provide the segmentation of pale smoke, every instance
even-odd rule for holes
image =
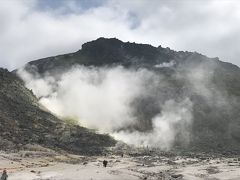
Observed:
[[[191,91],[199,95],[203,98],[204,98],[208,105],[217,107],[219,108],[225,106],[223,107],[229,106],[229,100],[226,93],[224,87],[223,89],[219,89],[213,81],[214,74],[217,67],[217,64],[213,62],[209,63],[200,63],[199,65],[189,68],[185,74],[184,72],[184,77],[187,79],[191,86]]]
[[[133,132],[125,131],[121,131],[113,134],[114,138],[120,139],[129,144],[140,146],[138,145],[153,147],[161,147],[161,149],[168,150],[172,147],[176,136],[180,131],[185,133],[184,137],[185,143],[189,142],[189,128],[191,124],[192,116],[192,102],[187,98],[181,102],[177,102],[173,100],[170,100],[165,103],[162,108],[162,113],[156,115],[152,120],[153,126],[153,130],[147,133],[135,131]]]
[[[177,63],[173,60],[169,62],[165,62],[160,64],[158,64],[153,67],[160,68],[165,68],[163,67],[168,68],[172,67]]]
[[[143,69],[136,71],[127,70],[120,66],[113,68],[90,68],[79,66],[63,74],[60,80],[54,83],[53,78],[48,76],[44,78],[35,78],[30,74],[23,70],[20,70],[19,73],[26,83],[26,86],[34,92],[40,99],[40,103],[42,104],[55,114],[62,117],[78,118],[80,124],[87,127],[97,129],[101,132],[110,132],[128,125],[135,123],[136,119],[133,115],[133,110],[131,106],[132,101],[143,93],[145,88],[142,84],[155,74]]]
[[[39,98],[43,96],[48,96],[52,94],[53,92],[53,85],[55,81],[53,77],[49,76],[44,78],[36,77],[32,77],[34,76],[23,69],[19,69],[17,73],[24,81],[27,88],[33,90],[34,94]]]
[[[63,75],[61,80],[58,84],[58,90],[49,97],[43,98],[39,101],[53,112],[63,117],[70,117],[77,118],[81,125],[91,128],[97,129],[101,132],[109,132],[127,125],[134,123],[135,119],[132,114],[132,108],[130,105],[134,98],[140,95],[142,91],[142,86],[141,85],[143,77],[151,76],[151,73],[144,70],[140,70],[136,72],[127,71],[121,67],[110,69],[102,69],[79,67]]]
[[[184,132],[184,138],[187,143],[189,137],[188,133],[188,129],[191,124],[192,116],[192,103],[188,97],[180,100],[176,100],[170,99],[164,102],[159,102],[159,113],[152,118],[152,132],[145,132],[121,130],[129,126],[136,124],[138,120],[134,113],[135,108],[132,104],[135,99],[150,93],[149,87],[145,85],[150,83],[157,88],[160,84],[164,84],[164,80],[161,76],[145,69],[140,69],[136,70],[126,69],[120,66],[111,68],[99,68],[79,66],[69,71],[61,76],[60,80],[56,81],[53,77],[48,76],[44,78],[34,77],[22,69],[18,73],[26,83],[26,86],[34,92],[40,99],[40,103],[46,107],[52,112],[62,118],[68,117],[73,118],[78,120],[80,125],[98,130],[103,133],[110,133],[116,138],[125,142],[138,146],[147,146],[158,147],[164,149],[169,149],[172,145],[178,133]]]

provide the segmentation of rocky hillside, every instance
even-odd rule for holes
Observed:
[[[32,92],[25,87],[23,82],[12,73],[9,72],[5,69],[0,69],[0,144],[0,148],[4,150],[10,149],[11,150],[21,149],[30,144],[36,144],[48,148],[60,150],[64,150],[70,152],[92,154],[101,153],[104,147],[114,145],[115,141],[108,136],[97,134],[87,129],[74,125],[68,124],[57,118],[38,104],[38,99],[34,96]]]
[[[75,53],[71,53],[37,60],[29,62],[28,65],[34,65],[37,69],[40,74],[47,72],[54,72],[58,73],[60,69],[61,70],[69,69],[73,65],[80,64],[78,65],[93,66],[103,66],[118,65],[122,65],[126,67],[151,67],[157,64],[166,63],[170,62],[172,60],[179,62],[188,61],[192,61],[194,62],[197,58],[199,62],[210,59],[206,57],[197,53],[185,52],[178,52],[174,51],[169,48],[162,48],[161,46],[157,47],[157,48],[147,44],[139,44],[127,42],[125,43],[119,40],[114,38],[109,39],[101,38],[97,39],[97,40],[83,44],[81,49]]]
[[[191,52],[175,51],[168,48],[158,47],[150,46],[152,45],[123,42],[115,38],[111,39],[99,38],[97,40],[83,44],[81,49],[74,53],[66,54],[42,59],[30,62],[26,65],[25,69],[30,73],[44,76],[47,74],[55,77],[68,70],[73,66],[77,65],[103,67],[104,66],[112,67],[120,65],[128,69],[135,69],[144,68],[163,78],[165,83],[160,82],[158,87],[150,94],[136,98],[132,104],[135,108],[135,112],[138,122],[134,127],[123,127],[123,129],[134,129],[140,132],[146,132],[151,131],[153,127],[151,119],[163,110],[159,109],[158,104],[164,104],[167,100],[172,99],[177,101],[181,98],[189,98],[193,104],[192,110],[193,114],[192,122],[189,128],[190,136],[189,143],[183,143],[185,136],[183,131],[179,130],[175,140],[174,147],[178,148],[209,151],[221,151],[240,152],[240,68],[232,64],[223,62],[216,58],[210,58],[195,52]],[[181,129],[182,124],[179,124],[175,129]],[[151,87],[151,83],[145,85]]]

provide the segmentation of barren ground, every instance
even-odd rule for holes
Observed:
[[[20,151],[22,152],[12,153],[0,152],[0,170],[7,169],[9,177],[9,180],[137,180],[141,179],[150,180],[165,179],[163,180],[172,179],[177,179],[196,180],[200,179],[209,180],[240,180],[240,158],[236,156],[234,157],[208,157],[200,156],[196,157],[178,156],[174,156],[168,157],[163,155],[155,156],[134,156],[124,155],[123,157],[115,155],[97,156],[87,157],[89,156],[80,156],[68,154],[59,154],[51,151],[47,152],[37,151]],[[108,165],[105,169],[101,164],[104,159],[108,161]]]

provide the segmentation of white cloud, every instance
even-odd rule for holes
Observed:
[[[48,56],[72,52],[78,50],[84,42],[95,39],[101,36],[108,37],[116,37],[126,41],[132,41],[152,44],[156,46],[160,45],[167,46],[177,50],[186,50],[197,51],[213,57],[218,56],[223,60],[232,62],[236,64],[240,65],[238,58],[240,54],[238,48],[240,45],[240,39],[238,35],[240,24],[239,25],[240,15],[239,10],[240,6],[240,2],[236,0],[227,1],[221,0],[216,0],[204,1],[200,0],[190,1],[191,0],[177,1],[155,0],[149,1],[145,0],[121,1],[110,0],[105,2],[102,6],[96,6],[83,11],[83,7],[79,7],[79,9],[72,5],[74,1],[69,1],[68,9],[72,9],[72,13],[60,13],[64,10],[58,9],[54,9],[47,11],[36,8],[37,4],[37,0],[2,0],[0,3],[0,23],[1,27],[0,32],[0,65],[12,69],[22,66],[28,61]]]

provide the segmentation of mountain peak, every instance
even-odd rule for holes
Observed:
[[[97,50],[110,50],[118,48],[122,48],[121,47],[123,44],[124,43],[120,40],[116,38],[107,38],[101,37],[97,39],[83,44],[82,47],[82,51]]]
[[[121,65],[127,67],[147,67],[151,68],[163,63],[167,63],[174,62],[175,65],[181,64],[184,66],[187,64],[197,64],[204,61],[209,62],[214,60],[198,53],[178,51],[175,51],[169,48],[165,48],[161,46],[155,47],[149,44],[141,44],[133,42],[124,42],[116,38],[107,38],[101,37],[97,39],[83,44],[81,49],[74,53],[65,54],[54,57],[50,57],[37,60],[29,62],[28,65],[35,66],[34,71],[37,67],[37,71],[41,74],[45,72],[57,71],[60,69],[62,70],[67,69],[75,65],[94,66],[104,66]]]
[[[98,72],[95,68],[91,70],[91,67],[102,68],[107,73],[109,69],[121,66],[126,70],[139,76],[141,86],[146,86],[146,89],[140,87],[141,93],[129,104],[133,110],[134,119],[138,120],[131,126],[125,126],[120,129],[133,130],[144,132],[154,131],[154,124],[152,120],[164,111],[165,105],[159,108],[159,104],[163,105],[169,102],[176,102],[180,109],[185,108],[178,105],[182,100],[189,100],[186,111],[191,113],[192,120],[189,125],[191,136],[189,140],[189,147],[201,150],[222,149],[240,152],[240,122],[238,118],[240,110],[240,95],[239,91],[240,87],[240,80],[236,77],[240,77],[240,69],[231,64],[222,62],[215,58],[208,58],[207,56],[194,52],[175,51],[168,48],[160,47],[156,47],[146,44],[140,44],[127,42],[123,42],[115,38],[99,38],[99,39],[83,44],[82,49],[77,52],[38,60],[28,63],[31,66],[24,69],[34,76],[37,70],[37,79],[39,79],[39,75],[50,77],[60,82],[53,85],[54,93],[56,88],[61,81],[61,77],[64,77],[63,73],[67,73],[77,66],[84,66],[89,69],[95,76]],[[185,131],[180,131],[182,127],[189,127],[184,125],[186,121],[180,121],[184,124],[177,124],[171,127],[179,127],[179,131],[176,135],[175,146],[180,147],[185,146]],[[94,91],[99,88],[92,84],[92,79],[83,82],[77,78],[69,78],[69,88],[71,88],[70,84],[87,84],[87,86],[93,86]],[[118,80],[117,76],[121,76],[121,73],[116,76],[108,77],[113,79],[114,84],[118,85]],[[144,70],[140,72],[151,72],[146,75],[138,74],[139,69]],[[131,84],[131,87],[136,86],[130,81],[125,82]],[[171,110],[174,116],[179,113]],[[171,106],[171,109],[175,109],[175,103]],[[85,95],[92,96],[91,91]],[[76,68],[77,73],[83,70]],[[96,104],[102,104],[97,99]],[[104,78],[98,81],[101,84]],[[68,104],[62,103],[63,107]],[[63,91],[57,90],[59,94]],[[70,96],[74,99],[76,95]],[[129,78],[133,74],[128,74]],[[133,90],[129,87],[129,91]],[[18,109],[13,107],[12,109]],[[83,86],[77,87],[82,88]],[[185,104],[180,104],[186,106]]]
[[[90,59],[95,59],[98,63],[102,64],[106,64],[117,63],[129,65],[133,63],[136,59],[140,59],[138,63],[144,64],[149,63],[151,64],[159,61],[166,62],[170,59],[172,58],[173,53],[169,51],[164,51],[164,48],[160,49],[148,44],[140,44],[133,42],[124,42],[116,38],[105,38],[101,37],[93,41],[88,42],[82,45],[82,49],[77,52],[80,56],[80,54],[85,56],[86,57],[90,57]],[[159,57],[162,56],[163,58]],[[164,54],[163,56],[161,55]],[[168,56],[170,55],[171,57]]]

